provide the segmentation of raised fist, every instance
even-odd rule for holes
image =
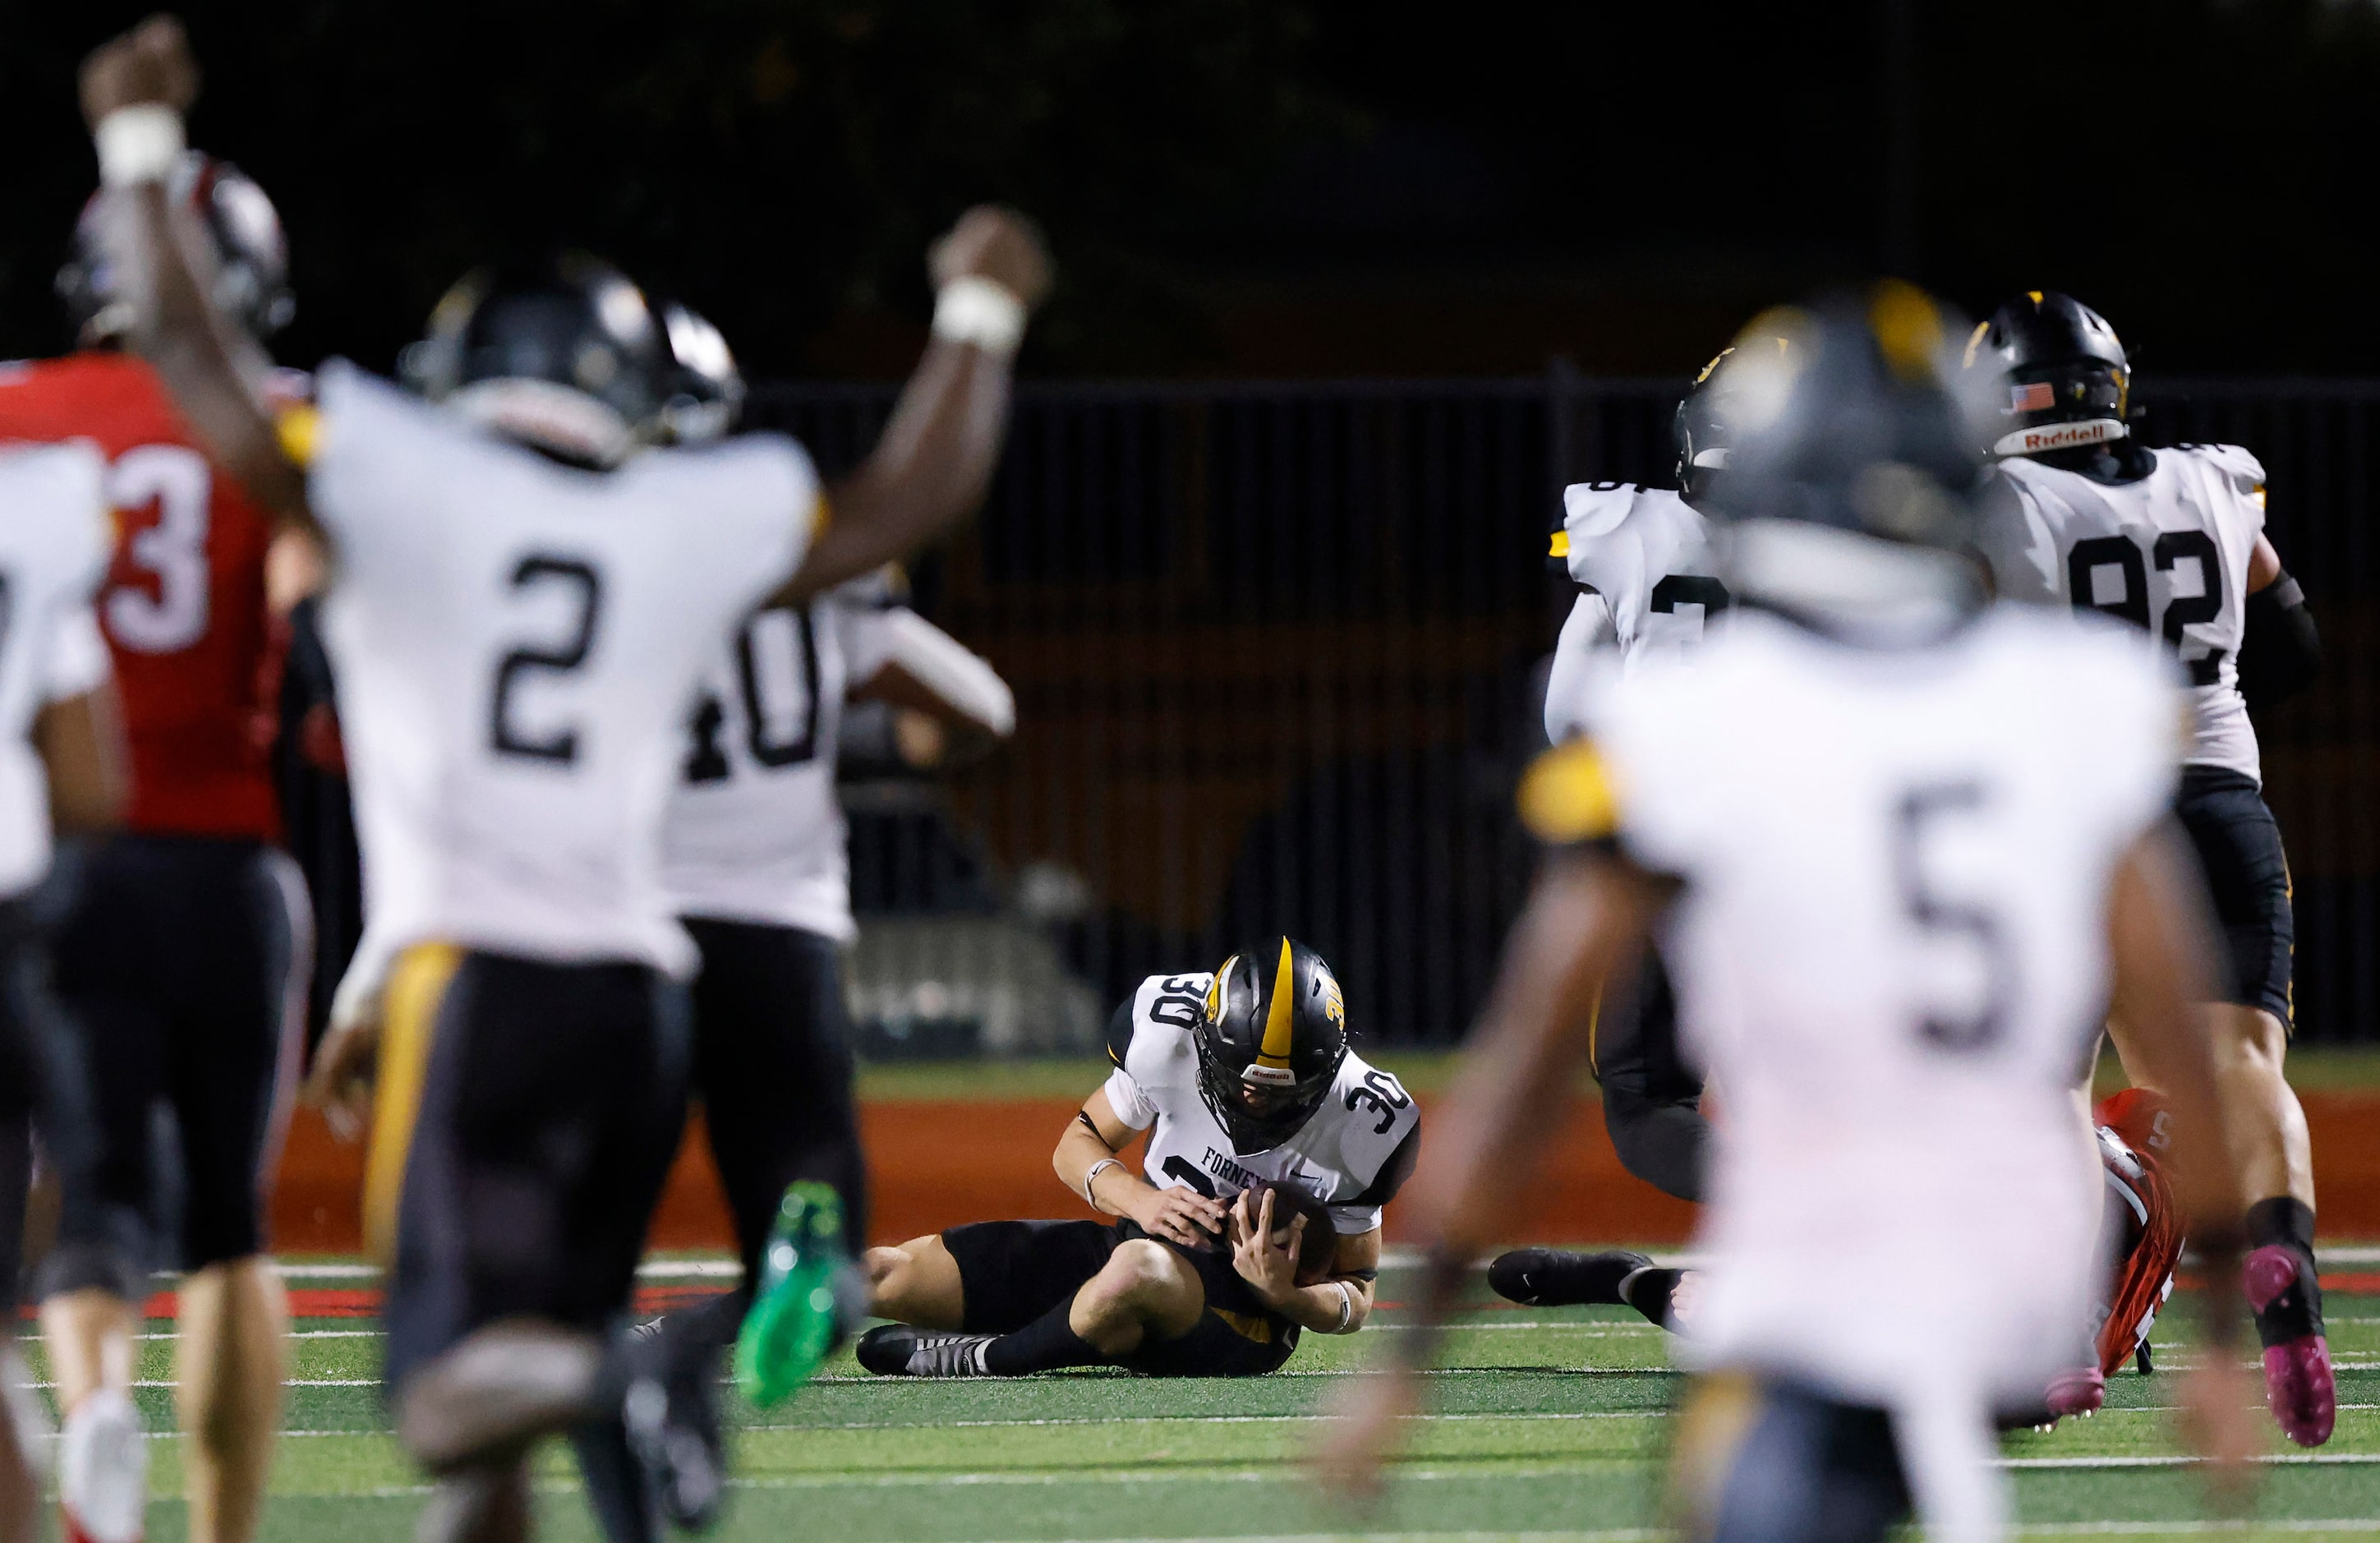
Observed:
[[[129,106],[157,104],[186,113],[198,95],[200,73],[181,22],[170,15],[159,14],[94,50],[84,61],[80,73],[80,102],[87,124],[93,128],[114,111]]]
[[[929,251],[929,274],[938,287],[958,278],[977,275],[1000,285],[1029,307],[1037,305],[1049,290],[1052,274],[1051,262],[1038,229],[1028,218],[1011,209],[980,204],[967,211]]]

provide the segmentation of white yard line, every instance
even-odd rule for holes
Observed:
[[[733,1280],[740,1274],[740,1265],[735,1259],[659,1259],[644,1261],[638,1268],[638,1278],[646,1280]],[[279,1262],[273,1267],[282,1279],[293,1281],[343,1281],[377,1282],[382,1273],[379,1267],[367,1264],[342,1262]]]
[[[2006,1458],[1996,1460],[1997,1466],[2012,1469],[2104,1469],[2181,1467],[2200,1464],[2204,1460],[2189,1455],[2112,1456],[2054,1458]],[[2260,1455],[2252,1461],[2268,1465],[2380,1465],[2380,1453],[2307,1453]]]

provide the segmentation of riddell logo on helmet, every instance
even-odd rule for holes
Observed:
[[[2077,422],[2055,423],[2016,430],[2001,437],[1993,446],[1995,454],[2022,456],[2104,443],[2126,434],[2126,425],[2110,418]]]

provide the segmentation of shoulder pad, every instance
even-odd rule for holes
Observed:
[[[2239,492],[2262,505],[2266,473],[2257,456],[2243,447],[2230,444],[2210,443],[2206,444],[2184,444],[2172,447],[2174,451],[2203,461],[2215,469]]]
[[[1115,1064],[1122,1066],[1144,1027],[1166,1040],[1185,1039],[1197,1024],[1212,973],[1203,971],[1176,976],[1156,975],[1146,978],[1117,1012],[1108,1029],[1108,1051]]]
[[[1394,1152],[1418,1126],[1419,1117],[1416,1101],[1391,1073],[1372,1066],[1351,1052],[1332,1087],[1332,1099],[1342,1117],[1351,1122],[1342,1145],[1351,1158],[1371,1157],[1372,1172],[1355,1174],[1368,1185],[1374,1182]]]
[[[1136,1020],[1137,993],[1121,1002],[1108,1023],[1105,1033],[1105,1046],[1108,1056],[1113,1065],[1123,1067],[1129,1051]]]
[[[1605,481],[1571,484],[1563,489],[1564,531],[1573,544],[1609,535],[1624,521],[1642,490],[1633,483]]]

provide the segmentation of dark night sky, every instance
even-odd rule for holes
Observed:
[[[188,10],[211,81],[193,136],[264,180],[291,225],[303,314],[281,350],[298,363],[336,349],[384,365],[445,283],[489,251],[568,241],[593,246],[718,315],[756,372],[895,373],[927,307],[917,255],[934,228],[974,198],[1011,198],[1049,223],[1066,281],[1028,363],[1051,374],[1528,371],[1564,353],[1592,371],[1683,371],[1763,301],[1878,266],[1888,249],[1886,3],[1401,6],[1354,0],[686,0],[671,5],[415,0],[237,0]],[[2380,136],[2380,7],[2362,0],[2171,0],[2154,8],[2091,0],[1909,0],[1918,18],[1906,94],[1914,113],[1914,274],[1973,309],[2028,286],[2067,286],[2107,311],[2152,371],[2367,374],[2380,326],[2357,236]],[[16,151],[0,172],[0,353],[49,351],[63,342],[47,285],[92,166],[71,105],[75,58],[141,7],[29,6],[0,7],[0,121]]]

